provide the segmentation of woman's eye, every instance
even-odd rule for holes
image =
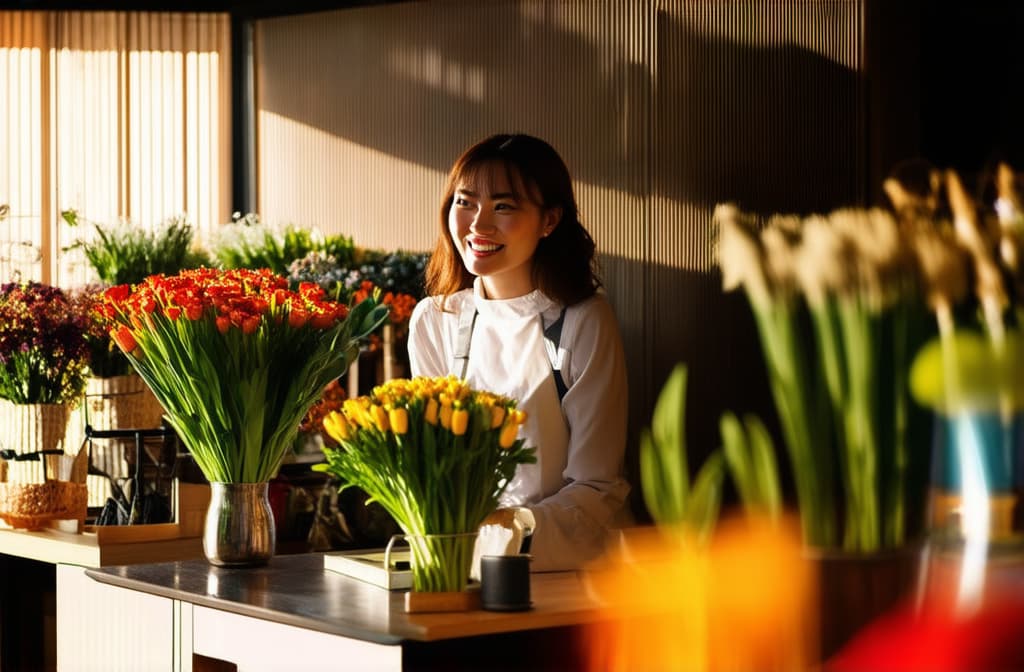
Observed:
[[[465,207],[469,205],[468,201],[464,198],[459,197],[455,197],[454,201],[455,205],[461,207]]]
[[[497,203],[495,206],[495,210],[501,211],[502,210],[514,210],[515,206],[510,203]]]

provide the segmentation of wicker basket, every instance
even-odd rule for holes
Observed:
[[[71,453],[77,452],[78,446],[64,445],[70,411],[70,407],[65,404],[15,404],[6,400],[0,400],[0,428],[4,428],[0,439],[0,448],[9,449],[21,454],[45,450],[65,449]],[[38,461],[21,461],[10,463],[7,480],[14,482],[31,483],[40,483],[44,480],[42,462]]]
[[[84,521],[87,511],[87,489],[85,484],[62,481],[48,481],[44,483],[20,483],[0,482],[0,518],[11,527],[30,530],[39,528],[51,520],[67,519]]]
[[[93,377],[88,379],[85,395],[85,402],[75,414],[68,432],[69,442],[71,437],[78,437],[79,443],[84,440],[84,429],[86,424],[97,430],[148,429],[159,427],[162,421],[163,408],[140,376],[134,374],[104,378]],[[113,478],[123,478],[129,476],[129,465],[125,457],[125,450],[134,450],[134,441],[130,439],[106,439],[94,441],[92,448],[92,464]],[[90,476],[88,480],[89,492],[89,506],[102,507],[111,491],[108,479],[98,476]]]
[[[127,429],[151,429],[161,426],[163,408],[140,376],[135,374],[105,378],[88,378],[86,390],[86,402],[84,410],[89,424],[95,429],[104,430]]]

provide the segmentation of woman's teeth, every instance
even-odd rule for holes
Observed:
[[[475,251],[486,252],[491,252],[500,249],[502,245],[491,243],[483,243],[478,241],[466,240],[470,248]]]

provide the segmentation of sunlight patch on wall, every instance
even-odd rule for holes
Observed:
[[[486,92],[485,75],[482,67],[447,59],[437,48],[402,45],[394,45],[389,48],[387,56],[389,70],[411,82],[416,82],[458,97],[477,102],[484,101]]]
[[[258,119],[260,151],[265,160],[261,161],[259,179],[259,210],[263,220],[272,225],[291,223],[319,228],[324,234],[348,234],[362,247],[424,251],[432,248],[439,228],[438,209],[422,205],[438,203],[446,174],[353,142],[283,116],[262,110]]]

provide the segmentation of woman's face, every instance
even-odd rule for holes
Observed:
[[[525,295],[535,289],[532,277],[532,258],[540,239],[548,235],[557,223],[558,210],[543,210],[525,196],[523,188],[513,190],[506,170],[499,165],[483,171],[477,185],[471,185],[461,182],[457,183],[448,217],[449,232],[470,274],[481,277],[484,289],[488,298],[503,299]],[[518,200],[513,193],[520,193]]]

